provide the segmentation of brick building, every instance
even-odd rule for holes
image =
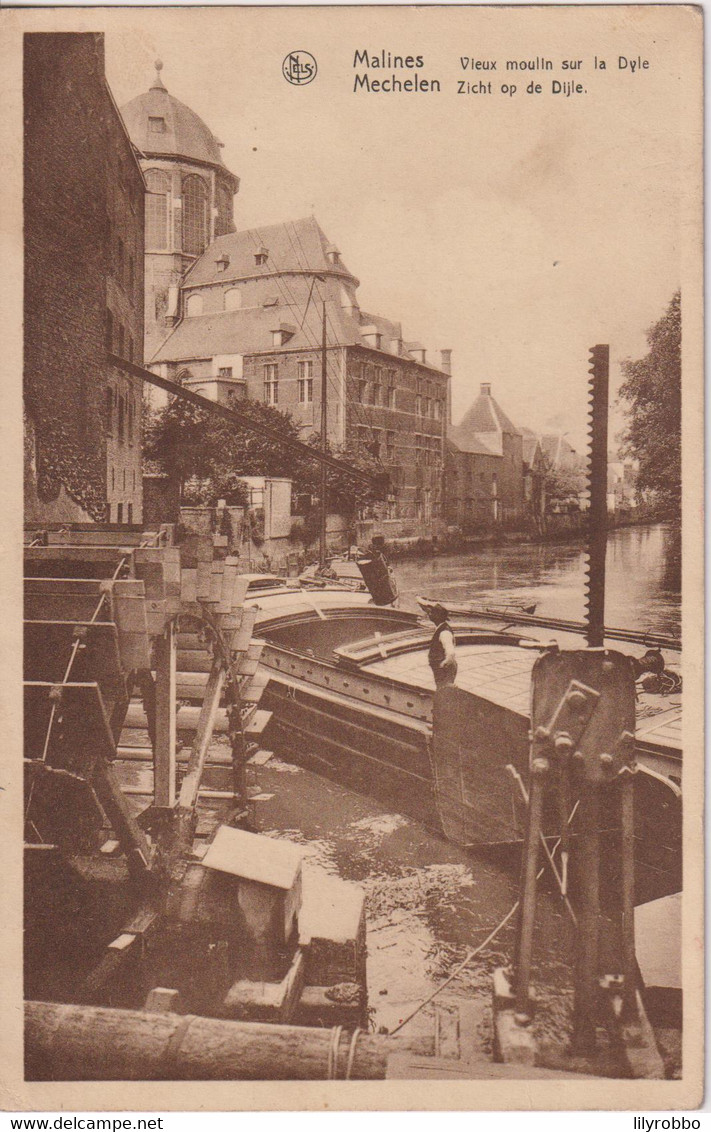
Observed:
[[[158,61],[154,80],[149,90],[130,101],[121,110],[128,132],[141,156],[147,191],[145,202],[145,358],[150,359],[178,319],[179,287],[185,273],[215,237],[233,231],[233,198],[239,187],[239,179],[226,169],[220,153],[221,145],[198,116],[168,92],[161,79],[162,62]]]
[[[96,33],[26,33],[24,43],[24,221],[25,243],[24,373],[25,454],[25,510],[28,521],[141,521],[141,384],[107,361],[107,352],[138,360],[143,336],[143,179],[132,145],[105,80],[103,35]]]
[[[337,248],[329,242],[313,217],[224,235],[213,241],[185,276],[180,294],[181,320],[149,362],[150,367],[215,400],[240,397],[259,399],[291,413],[306,438],[320,428],[323,306],[326,310],[328,439],[335,447],[361,448],[377,456],[390,474],[393,491],[389,502],[374,507],[368,519],[368,535],[433,534],[443,522],[442,505],[445,431],[449,412],[450,351],[443,351],[439,368],[428,362],[425,349],[419,343],[403,341],[401,324],[361,311],[357,298],[358,280],[344,264]]]
[[[523,446],[522,435],[492,396],[490,383],[482,383],[479,395],[458,425],[449,429],[445,477],[446,489],[446,515],[448,523],[464,528],[517,523],[525,514]]]

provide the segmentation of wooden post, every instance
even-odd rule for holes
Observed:
[[[171,807],[175,804],[176,790],[176,634],[174,622],[170,621],[163,635],[155,643],[156,666],[155,696],[156,702],[156,736],[154,752],[154,805],[162,807]]]
[[[529,1018],[531,1013],[530,992],[530,982],[536,903],[536,888],[539,844],[542,826],[545,781],[549,768],[548,760],[543,758],[533,759],[527,823],[522,853],[520,892],[520,902],[517,926],[514,971],[514,989],[516,997],[516,1013],[523,1018]]]

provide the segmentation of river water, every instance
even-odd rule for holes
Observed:
[[[397,563],[395,569],[401,596],[408,605],[419,595],[451,600],[501,603],[508,599],[536,602],[536,615],[581,621],[584,615],[584,598],[586,551],[582,544],[510,544],[494,546],[483,546],[470,553]],[[606,624],[612,627],[641,630],[679,636],[681,617],[679,540],[677,531],[665,524],[619,528],[609,533],[606,563]]]

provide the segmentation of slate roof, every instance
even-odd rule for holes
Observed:
[[[519,431],[506,415],[490,393],[481,392],[465,414],[459,424],[450,428],[450,436],[460,451],[476,454],[503,455],[503,433],[518,435]]]
[[[218,141],[204,122],[192,110],[169,93],[163,84],[157,71],[155,80],[149,91],[136,97],[121,108],[121,113],[133,144],[145,155],[183,157],[225,169]],[[149,118],[164,118],[166,126],[165,132],[155,132],[149,129]]]
[[[455,449],[461,452],[472,454],[495,456],[502,456],[502,450],[497,451],[496,446],[490,447],[477,435],[462,431],[461,426],[451,426],[449,430],[449,437],[452,444]]]
[[[476,433],[505,432],[516,435],[519,431],[490,394],[480,393],[462,419],[458,427],[467,434]]]
[[[525,463],[532,467],[536,451],[540,444],[540,440],[537,434],[527,427],[523,427],[519,429],[522,436],[522,457]],[[541,454],[543,452],[541,447]]]
[[[564,435],[558,434],[545,434],[540,437],[540,441],[543,452],[552,467],[568,467],[577,466],[583,464],[576,450],[566,439]]]
[[[193,286],[214,284],[223,285],[239,279],[266,276],[265,292],[278,300],[276,305],[247,307],[183,318],[158,349],[151,362],[177,362],[208,358],[222,354],[251,354],[281,349],[273,345],[272,332],[284,325],[292,326],[295,332],[285,345],[285,349],[313,349],[322,341],[320,302],[310,302],[305,314],[303,301],[295,301],[290,286],[279,284],[279,277],[294,271],[319,275],[326,281],[319,287],[330,297],[327,340],[329,344],[373,346],[363,335],[367,327],[374,327],[384,337],[380,347],[387,354],[392,340],[403,340],[401,323],[354,308],[343,308],[340,291],[342,277],[354,289],[359,283],[343,264],[332,265],[325,254],[331,246],[314,217],[227,234],[216,239],[190,269],[183,285],[187,291]],[[255,252],[264,247],[269,255],[265,266],[255,265]],[[226,270],[218,269],[217,262],[224,254],[230,258]],[[400,357],[414,360],[404,347]]]
[[[278,307],[250,308],[184,318],[159,348],[152,361],[159,362],[210,358],[216,355],[237,354],[245,355],[281,349],[273,345],[272,332],[284,324],[295,325],[295,333],[284,346],[288,349],[314,349],[321,341],[321,314],[311,303],[302,327],[303,310],[296,310],[282,302]],[[338,345],[356,343],[356,334],[342,324],[350,324],[353,320],[339,318],[340,311],[331,310],[326,341],[333,345],[335,328]]]
[[[185,279],[185,287],[217,281],[223,283],[230,280],[295,272],[336,273],[357,286],[358,282],[342,263],[334,264],[329,261],[326,254],[331,245],[313,216],[301,219],[239,231],[218,237],[195,263]],[[255,265],[255,255],[262,247],[267,251],[267,259],[264,265]],[[229,256],[229,263],[225,271],[218,270],[217,261],[223,255]]]

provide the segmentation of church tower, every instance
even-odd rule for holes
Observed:
[[[180,284],[186,272],[215,237],[234,232],[233,199],[239,188],[239,178],[226,169],[220,152],[221,144],[196,114],[168,92],[161,78],[162,63],[157,60],[155,78],[149,90],[130,101],[121,110],[131,140],[138,151],[147,189],[145,201],[145,324],[144,361],[148,363],[180,317]]]

